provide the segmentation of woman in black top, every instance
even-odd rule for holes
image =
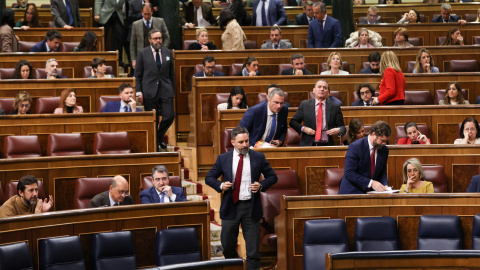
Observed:
[[[193,43],[189,46],[188,50],[204,50],[202,51],[209,50],[217,50],[217,49],[216,45],[208,41],[208,31],[204,28],[199,28],[196,30],[196,34],[197,42]]]

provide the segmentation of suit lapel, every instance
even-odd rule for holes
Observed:
[[[262,121],[261,132],[262,137],[265,131],[268,114],[267,112],[268,110],[268,102],[265,102],[265,103],[262,110],[262,116],[261,114],[260,119],[265,119],[265,121]]]
[[[228,177],[230,178],[226,177],[228,178],[223,180],[228,181],[229,181],[233,183],[234,179],[232,168],[233,159],[233,155],[235,150],[233,150],[227,154],[226,157],[225,161],[226,163],[224,164],[226,172],[224,172],[224,175],[230,176]]]

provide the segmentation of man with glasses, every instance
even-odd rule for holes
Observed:
[[[379,13],[379,9],[375,6],[370,6],[367,12],[367,21],[361,22],[358,24],[377,24],[382,23],[378,21]]]
[[[129,185],[127,180],[121,175],[117,175],[112,178],[110,185],[109,190],[96,195],[92,199],[89,205],[89,208],[102,207],[112,206],[127,205],[133,205],[133,200],[129,194]]]
[[[169,185],[169,176],[168,171],[164,165],[156,165],[152,170],[152,179],[153,187],[142,191],[140,194],[140,199],[142,204],[151,203],[168,203],[173,202],[186,201],[186,198],[182,188]]]
[[[351,104],[351,106],[371,106],[372,101],[375,94],[375,89],[368,83],[363,83],[361,84],[360,84],[356,92],[357,96],[360,100],[356,101]]]
[[[215,70],[216,61],[214,57],[212,56],[207,56],[209,55],[205,56],[203,60],[203,64],[204,70],[201,71],[194,74],[193,77],[211,77],[226,76],[223,72]],[[191,92],[192,82],[190,82],[190,90]]]

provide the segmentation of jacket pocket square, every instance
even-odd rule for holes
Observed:
[[[166,58],[166,61],[170,61],[170,57],[168,55]]]

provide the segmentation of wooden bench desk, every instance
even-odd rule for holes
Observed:
[[[97,47],[96,45],[98,51],[105,51],[105,36],[103,27],[92,27],[88,28],[75,28],[68,30],[61,28],[31,28],[27,30],[18,30],[14,32],[19,38],[22,41],[39,42],[45,39],[45,36],[48,31],[52,29],[57,29],[62,35],[62,42],[78,42],[80,43],[84,35],[88,31],[93,31],[97,36]]]
[[[37,9],[39,17],[39,19],[42,23],[43,28],[44,27],[48,27],[49,21],[53,21],[53,17],[50,8],[40,8],[40,5],[37,4]],[[91,8],[80,8],[79,11],[82,24],[83,27],[92,27],[93,9]],[[15,22],[19,22],[18,21],[23,19],[25,14],[25,9],[15,8],[12,9],[15,11]]]

